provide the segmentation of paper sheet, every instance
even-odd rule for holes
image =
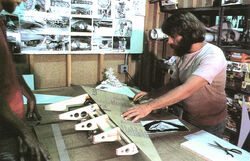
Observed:
[[[188,141],[185,142],[181,144],[181,147],[201,157],[206,160],[217,161],[227,160],[228,161],[249,161],[250,156],[249,152],[246,151],[220,138],[205,131],[202,130],[197,132],[196,133],[185,136],[185,137]],[[208,144],[210,143],[214,144],[214,141],[218,142],[221,145],[230,149],[232,148],[240,150],[243,154],[230,153],[234,155],[234,157],[229,156],[231,155],[226,155],[226,152],[222,150],[213,147]]]

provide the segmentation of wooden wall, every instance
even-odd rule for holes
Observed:
[[[118,67],[120,64],[124,64],[125,58],[125,54],[113,54],[99,55],[93,54],[85,55],[76,54],[72,55],[31,55],[15,56],[15,58],[20,57],[25,57],[21,62],[26,64],[26,68],[28,66],[29,71],[19,72],[25,74],[29,73],[34,74],[35,80],[35,89],[50,88],[70,86],[71,84],[78,85],[94,85],[98,83],[102,80],[103,74],[104,69],[113,68],[116,76],[122,82],[129,83],[128,75],[118,73]],[[135,83],[132,85],[136,85],[140,87],[144,90],[149,90],[154,83],[157,79],[156,70],[156,60],[167,56],[163,52],[163,42],[159,41],[151,40],[149,37],[149,33],[150,29],[160,27],[164,19],[164,13],[161,13],[160,10],[159,3],[149,4],[150,3],[146,0],[145,34],[144,35],[144,54],[130,55],[128,57],[129,69],[129,73],[133,78]],[[20,64],[20,62],[17,61],[17,64]]]

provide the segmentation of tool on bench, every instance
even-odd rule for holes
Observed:
[[[149,95],[147,94],[145,95],[140,96],[136,99],[134,100],[129,104],[140,104],[142,101],[147,100],[149,99]]]
[[[215,144],[213,144],[209,143],[209,145],[214,147],[225,151],[227,155],[229,155],[233,157],[235,156],[229,152],[232,152],[238,154],[242,154],[242,152],[240,150],[232,148],[233,149],[226,148],[219,144],[218,142],[214,141]]]

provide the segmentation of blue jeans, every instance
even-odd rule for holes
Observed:
[[[182,107],[177,105],[176,107],[176,105],[172,107],[172,112],[173,110],[172,114],[173,113],[179,117],[181,119],[187,120],[189,122],[197,127],[210,133],[218,137],[222,138],[223,136],[224,130],[225,132],[226,119],[219,124],[212,126],[206,126],[198,125],[198,124],[193,122],[189,120],[185,117],[185,113],[183,113],[183,109]]]
[[[217,136],[218,137],[222,138],[225,128],[226,122],[226,118],[222,123],[212,126],[207,126],[195,125],[198,127],[201,129],[202,129],[210,133],[212,133],[212,134]]]

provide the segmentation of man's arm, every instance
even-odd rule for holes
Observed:
[[[137,120],[146,116],[153,110],[159,109],[163,107],[169,106],[181,101],[187,98],[197,91],[201,88],[205,86],[208,82],[204,79],[198,76],[194,75],[193,75],[183,84],[176,87],[165,94],[153,100],[153,101],[130,108],[122,115],[126,120],[131,118],[133,117],[135,118],[131,121],[133,122],[137,121]]]
[[[148,92],[142,91],[136,94],[133,99],[134,101],[141,96],[145,96],[146,94],[149,98],[153,98],[154,99],[159,97],[163,95],[168,91],[169,91],[174,88],[178,86],[178,81],[171,79],[170,79],[166,85],[160,88],[152,90],[153,91]]]
[[[13,113],[7,102],[4,98],[0,98],[0,121],[4,124],[5,124],[11,129],[15,131],[23,140],[27,145],[32,159],[33,160],[41,161],[42,159],[41,160],[42,157],[47,161],[49,160],[49,155],[47,151],[45,151],[41,144],[38,142],[31,130],[28,126]]]
[[[22,91],[22,93],[27,99],[27,109],[28,107],[26,115],[27,119],[37,120],[41,120],[41,117],[36,106],[36,99],[32,91],[27,84],[24,79],[22,75],[18,76],[19,83],[21,87]]]

